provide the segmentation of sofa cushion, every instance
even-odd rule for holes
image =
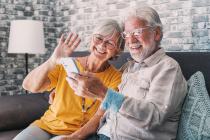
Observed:
[[[12,140],[16,135],[22,131],[23,130],[13,130],[9,131],[6,131],[0,132],[0,140]]]
[[[36,93],[38,94],[26,94],[10,96],[1,96],[0,99],[0,131],[13,130],[25,128],[27,126],[32,122],[37,119],[41,117],[48,107],[48,99],[44,96],[48,94],[40,94]]]
[[[205,86],[205,82],[203,74],[200,72],[196,72],[196,73],[192,75],[190,79],[188,81],[188,93],[186,97],[183,105],[181,117],[179,125],[178,133],[177,138],[179,140],[194,140],[192,139],[199,140],[205,140],[210,139],[210,99]]]

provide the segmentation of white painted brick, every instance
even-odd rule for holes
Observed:
[[[209,37],[207,36],[202,37],[198,38],[198,44],[203,44],[208,43],[208,41]]]
[[[64,16],[68,16],[69,15],[69,11],[64,11],[63,14]]]
[[[208,8],[206,7],[198,7],[193,10],[195,10],[195,14],[206,14],[208,12]]]
[[[27,11],[31,11],[32,9],[32,7],[28,6],[26,6],[25,9]]]
[[[183,2],[177,1],[173,1],[175,2],[169,2],[171,3],[167,4],[167,9],[171,10],[175,10],[180,9],[183,7]]]
[[[184,1],[182,1],[182,9],[191,9],[192,5],[192,2],[188,0]]]
[[[199,29],[204,29],[206,27],[206,23],[205,22],[201,22],[197,24]]]
[[[6,8],[0,8],[0,14],[4,14],[6,10],[4,9]]]
[[[178,18],[176,17],[174,18],[167,18],[167,23],[170,24],[178,24]]]
[[[17,15],[20,16],[24,16],[24,12],[22,11],[17,11]]]
[[[192,50],[193,46],[193,44],[184,44],[182,48],[183,48],[183,51],[187,51]]]
[[[154,0],[152,4],[155,5],[163,4],[168,3],[169,3],[169,0]]]
[[[177,25],[177,30],[182,31],[184,31],[189,30],[190,32],[191,28],[191,24],[189,23],[187,24],[181,24]]]
[[[191,23],[192,20],[191,17],[187,16],[183,16],[185,17],[181,17],[183,18],[183,22],[186,23]]]

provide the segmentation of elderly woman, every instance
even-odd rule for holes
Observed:
[[[63,35],[62,35],[58,45],[49,59],[41,65],[36,68],[29,73],[23,81],[23,85],[24,89],[28,90],[35,93],[55,89],[55,94],[54,99],[52,103],[49,108],[42,117],[34,122],[14,138],[16,140],[47,140],[55,136],[60,135],[69,135],[77,137],[83,138],[91,133],[96,131],[100,118],[103,113],[97,112],[98,108],[100,105],[100,101],[93,99],[81,97],[76,95],[66,80],[67,75],[65,71],[63,66],[59,63],[61,58],[71,56],[72,52],[76,49],[80,42],[80,38],[76,34],[70,33],[65,40]],[[78,57],[74,58],[77,66],[81,72],[87,71],[92,73],[102,81],[108,87],[116,90],[118,85],[121,80],[121,73],[108,63],[108,60],[115,58],[123,48],[123,40],[120,35],[121,29],[118,24],[115,20],[105,20],[96,27],[92,35],[90,45],[90,55],[83,57]],[[92,121],[90,121],[92,127],[87,127],[86,124],[92,117]],[[88,128],[89,131],[84,131]]]

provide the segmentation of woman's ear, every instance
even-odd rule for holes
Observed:
[[[160,41],[162,37],[162,33],[160,27],[156,27],[154,31],[155,33],[155,39],[154,37],[155,41]]]

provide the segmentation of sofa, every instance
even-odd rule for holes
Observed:
[[[23,129],[29,125],[32,122],[40,117],[45,111],[48,107],[49,106],[48,101],[48,93],[32,94],[25,94],[23,93],[22,95],[6,96],[4,96],[0,97],[0,140],[10,140],[16,135]],[[191,75],[197,71],[201,71],[204,75],[206,83],[207,90],[209,94],[210,90],[210,52],[167,52],[167,54],[175,59],[180,65],[184,75],[187,80],[188,80]],[[116,68],[120,68],[130,57],[129,53],[124,53],[116,60],[111,62]],[[76,52],[72,55],[75,56],[83,56],[88,54],[88,52]]]

